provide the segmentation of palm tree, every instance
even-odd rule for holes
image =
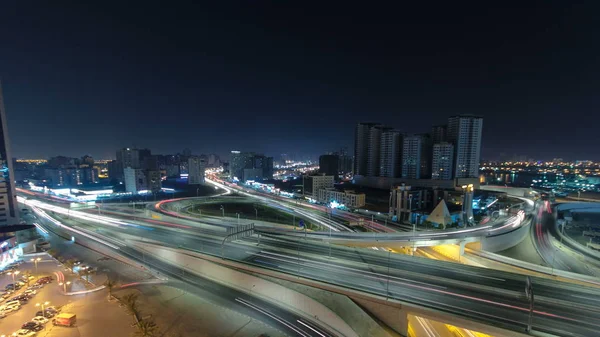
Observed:
[[[112,292],[116,285],[116,281],[113,280],[109,278],[104,282],[104,284],[108,290],[108,298],[109,302],[112,296]]]
[[[125,308],[128,313],[134,317],[136,324],[140,322],[139,314],[140,315],[138,304],[137,302],[138,298],[138,294],[131,293],[122,297],[121,301],[125,307]]]
[[[146,319],[144,320],[138,321],[136,324],[137,331],[133,332],[133,336],[140,337],[151,337],[155,336],[158,332],[158,327],[154,321],[150,319]]]

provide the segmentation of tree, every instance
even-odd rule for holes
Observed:
[[[137,322],[136,325],[137,331],[136,331],[132,334],[137,337],[151,337],[155,336],[158,332],[158,327],[154,321],[150,319],[145,319]]]
[[[110,300],[112,296],[112,292],[116,285],[116,281],[113,280],[109,278],[104,282],[104,284],[108,290],[108,299]]]
[[[73,270],[75,266],[75,260],[73,259],[68,259],[70,260],[65,261],[64,265],[72,272],[74,272]]]
[[[136,323],[136,324],[140,322],[140,314],[138,305],[137,301],[138,299],[138,295],[133,293],[131,293],[122,297],[121,301],[125,307],[126,311],[131,315],[133,316]]]

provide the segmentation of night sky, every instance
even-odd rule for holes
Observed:
[[[433,124],[444,123],[449,115],[464,113],[484,116],[483,158],[497,158],[501,153],[547,159],[557,157],[600,160],[598,148],[600,117],[600,1],[575,6],[569,1],[519,1],[512,7],[504,2],[481,1],[459,6],[454,2],[388,7],[370,2],[280,1],[214,1],[204,5],[169,2],[100,1],[63,7],[52,1],[5,1],[0,12],[0,68],[14,157],[43,158],[59,154],[77,156],[89,154],[97,158],[113,158],[116,148],[128,146],[147,147],[158,153],[177,153],[188,147],[195,153],[226,153],[233,149],[279,154],[316,155],[345,146],[352,152],[354,125],[362,121],[383,122],[405,132],[427,132]]]

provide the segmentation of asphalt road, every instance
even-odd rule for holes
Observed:
[[[433,308],[517,331],[524,331],[528,321],[529,303],[524,293],[525,279],[522,275],[406,256],[365,249],[354,249],[331,246],[332,260],[328,258],[330,246],[305,240],[295,240],[288,238],[262,238],[260,246],[250,244],[254,239],[239,243],[227,243],[225,258],[237,260],[276,270],[397,299]],[[600,311],[596,306],[600,298],[600,292],[595,289],[544,279],[532,278],[535,299],[532,323],[534,330],[567,336],[596,336],[600,328]],[[101,228],[97,233],[117,238],[123,234],[160,241],[168,245],[205,252],[219,256],[221,252],[221,238],[209,236],[191,229],[177,229],[174,236],[173,227],[155,226],[104,226],[84,221],[77,225],[94,230]],[[163,265],[161,261],[149,261],[174,275],[178,273]],[[189,282],[203,282],[193,279]],[[144,222],[131,221],[135,224]]]

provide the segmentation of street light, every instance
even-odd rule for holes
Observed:
[[[237,224],[240,225],[240,213],[236,213],[237,217]]]
[[[42,316],[45,317],[46,317],[45,310],[45,306],[46,306],[51,303],[48,301],[41,303],[36,303],[35,305],[36,307],[41,306],[42,310]]]
[[[40,257],[33,259],[32,257],[31,261],[34,262],[36,271],[36,276],[38,273],[38,262],[42,260],[41,259]]]
[[[258,211],[256,207],[254,207],[256,217],[256,221],[258,218]]]
[[[220,205],[220,209],[222,212],[222,217],[224,217],[224,209],[223,205]]]
[[[59,285],[59,286],[63,286],[63,290],[65,294],[67,291],[66,289],[68,284],[69,285],[72,283],[69,281],[65,283],[64,282],[60,282]]]
[[[14,272],[10,272],[7,274],[12,275],[13,285],[15,282],[15,275],[17,275],[21,272],[20,271],[16,271]]]
[[[199,197],[199,191],[200,187],[198,187],[196,191],[197,193],[197,197]]]

